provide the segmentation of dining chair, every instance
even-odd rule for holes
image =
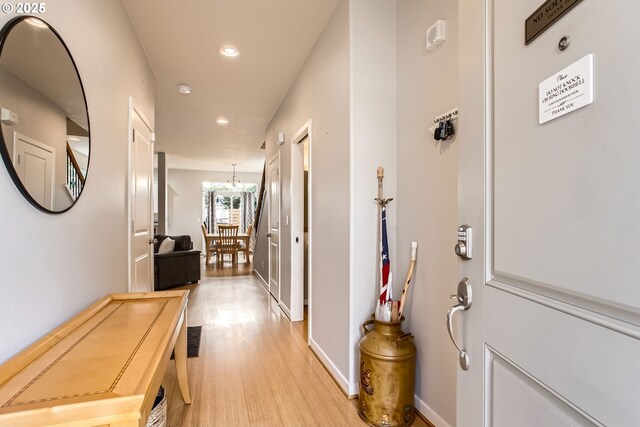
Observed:
[[[205,266],[208,266],[210,261],[210,256],[216,254],[216,243],[214,237],[209,234],[205,224],[203,223],[201,226],[202,231],[205,242],[206,262]]]
[[[238,251],[243,253],[245,258],[245,261],[248,265],[250,262],[250,256],[253,252],[251,249],[251,242],[253,231],[253,225],[249,225],[247,228],[247,234],[248,236],[246,240],[246,244],[243,242],[239,241],[238,243],[239,247]]]
[[[237,259],[239,246],[237,238],[238,234],[238,225],[218,225],[218,234],[216,247],[217,255],[217,260],[219,264],[224,263],[224,255],[228,254],[231,255],[232,265],[237,265]]]

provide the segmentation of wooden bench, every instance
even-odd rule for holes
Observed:
[[[95,426],[140,427],[145,425],[174,348],[177,376],[184,403],[191,403],[187,380],[186,313],[188,290],[149,293],[117,294],[109,295],[91,306],[0,366],[0,427],[15,427],[55,426],[74,427]]]

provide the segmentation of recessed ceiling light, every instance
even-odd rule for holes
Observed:
[[[182,84],[178,86],[178,91],[183,94],[190,94],[192,90],[193,89],[189,86],[184,84]]]
[[[223,126],[229,124],[229,123],[228,119],[221,117],[216,120],[216,123]]]
[[[233,57],[237,57],[239,54],[238,50],[235,48],[230,46],[226,46],[222,48],[221,47],[220,52],[223,56],[233,58]]]
[[[46,23],[39,19],[37,18],[32,17],[25,19],[26,22],[36,27],[41,28],[48,28],[48,26]]]

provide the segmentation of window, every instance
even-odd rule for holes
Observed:
[[[257,185],[253,184],[238,186],[235,188],[227,184],[213,183],[204,182],[202,187],[203,193],[202,216],[204,224],[209,232],[215,233],[217,224],[224,224],[239,225],[241,233],[245,233],[249,226],[253,225],[257,200],[256,194],[257,190]]]
[[[241,199],[239,194],[224,194],[216,196],[216,224],[232,224],[236,225],[240,224],[240,209]]]

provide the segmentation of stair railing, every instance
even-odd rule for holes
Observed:
[[[66,150],[67,154],[67,171],[66,186],[73,201],[77,200],[84,186],[85,178],[72,150],[67,142]]]

